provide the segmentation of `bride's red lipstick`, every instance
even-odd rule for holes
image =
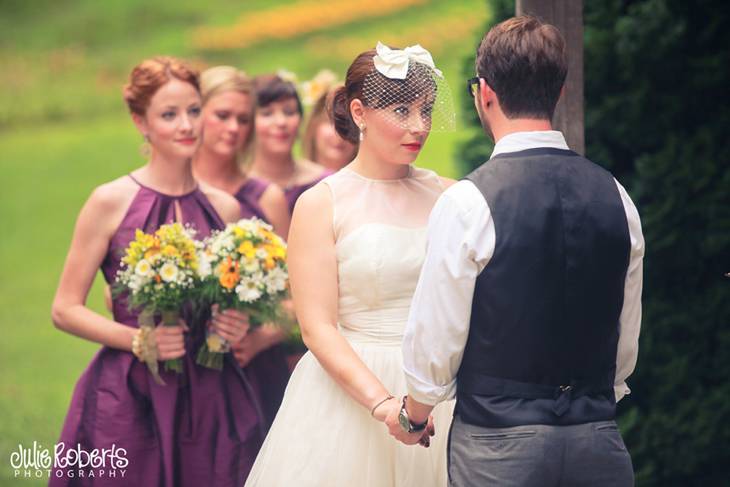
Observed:
[[[414,151],[418,151],[421,149],[422,145],[423,144],[417,143],[411,143],[407,144],[402,144],[402,146],[409,150]]]

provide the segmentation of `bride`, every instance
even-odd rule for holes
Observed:
[[[310,350],[295,368],[278,413],[245,486],[275,487],[280,486],[446,486],[446,442],[453,404],[440,404],[434,411],[435,437],[432,422],[426,427],[420,444],[428,448],[408,447],[392,440],[383,422],[390,411],[399,410],[406,387],[400,348],[410,304],[425,254],[427,217],[438,196],[452,181],[438,177],[434,172],[412,166],[431,130],[454,124],[445,83],[428,52],[419,46],[394,51],[379,43],[377,49],[361,53],[348,69],[345,85],[334,93],[331,110],[338,134],[360,147],[353,162],[303,194],[296,205],[289,235],[289,266],[292,292],[304,340]],[[417,430],[426,426],[410,424]]]

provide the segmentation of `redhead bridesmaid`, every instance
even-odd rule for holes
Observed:
[[[102,345],[76,385],[60,438],[65,448],[87,451],[123,448],[127,462],[123,478],[101,474],[93,468],[57,467],[51,474],[50,486],[134,485],[139,486],[239,486],[247,476],[263,439],[261,404],[252,382],[230,357],[221,372],[195,365],[195,352],[204,339],[204,331],[188,319],[176,327],[157,326],[154,334],[159,360],[183,358],[183,374],[160,370],[166,385],[157,385],[145,366],[131,350],[137,330],[137,315],[129,310],[123,295],[112,301],[113,319],[106,318],[86,307],[86,297],[99,267],[108,284],[114,281],[122,253],[138,228],[151,233],[163,224],[175,221],[194,226],[200,238],[240,217],[240,204],[230,195],[194,179],[191,162],[201,140],[201,105],[198,74],[183,62],[173,58],[159,57],[142,61],[132,72],[123,93],[134,123],[151,148],[148,163],[129,174],[95,188],[80,213],[52,308],[53,323],[61,330]],[[212,315],[211,323],[218,333],[231,342],[239,342],[246,334],[249,326],[245,314],[229,311]]]

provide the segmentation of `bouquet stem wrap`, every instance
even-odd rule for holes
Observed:
[[[226,340],[216,333],[210,330],[206,330],[206,341],[200,348],[196,357],[196,363],[205,367],[217,370],[223,370],[224,354],[230,351],[230,345]]]
[[[162,318],[162,322],[163,326],[179,326],[180,316],[179,310],[165,310],[161,312]],[[172,359],[164,361],[164,367],[166,371],[172,371],[178,373],[183,373],[183,368],[182,359],[178,358],[176,359]]]
[[[154,343],[154,336],[153,332],[155,327],[154,316],[154,311],[149,309],[144,309],[138,316],[138,324],[140,329],[146,331],[145,336],[146,340],[143,346],[145,350],[145,363],[147,366],[156,383],[161,385],[165,385],[165,383],[159,375],[159,366],[157,356],[157,350],[156,343]]]

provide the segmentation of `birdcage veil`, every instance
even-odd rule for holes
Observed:
[[[362,95],[363,105],[368,108],[381,110],[381,114],[391,123],[403,129],[412,129],[419,126],[429,131],[446,132],[455,130],[455,114],[453,100],[449,86],[441,71],[437,69],[429,52],[419,45],[411,46],[402,50],[391,49],[379,42],[376,48],[377,54],[373,57],[374,70],[363,80]]]

